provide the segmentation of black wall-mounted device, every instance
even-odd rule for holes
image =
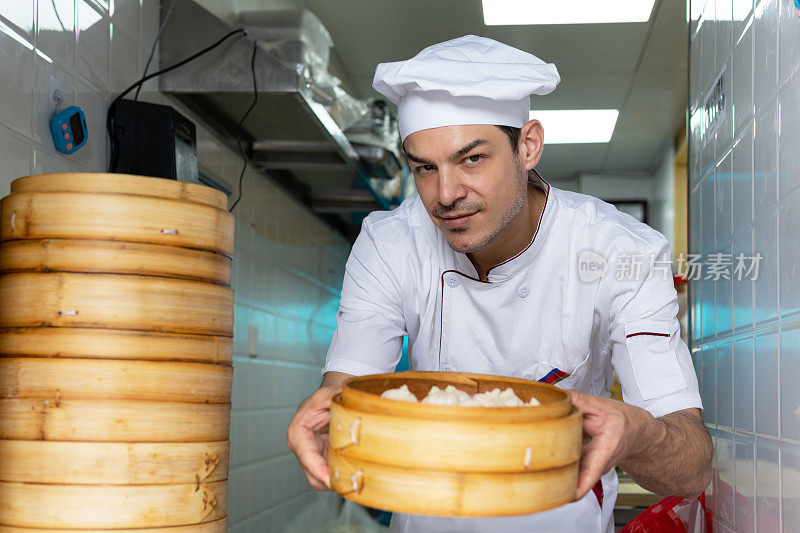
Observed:
[[[112,161],[110,167],[111,172],[151,176],[190,182],[198,182],[196,134],[195,124],[169,106],[131,100],[123,99],[113,104],[110,112],[112,121]]]

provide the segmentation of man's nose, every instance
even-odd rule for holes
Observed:
[[[438,202],[444,206],[450,206],[460,199],[466,196],[467,190],[463,182],[456,171],[449,169],[439,169],[438,194]]]

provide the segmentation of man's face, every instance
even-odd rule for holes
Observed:
[[[474,253],[486,246],[519,212],[524,202],[527,186],[527,172],[513,152],[507,135],[494,125],[459,125],[434,128],[414,132],[405,139],[404,147],[415,177],[416,186],[421,199],[430,216],[455,251],[463,253]]]

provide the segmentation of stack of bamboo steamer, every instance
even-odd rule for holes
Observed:
[[[20,178],[11,184],[11,194],[2,200],[0,219],[0,533],[32,533],[55,530],[96,531],[117,530],[161,532],[227,532],[226,505],[229,442],[233,301],[230,279],[234,220],[226,210],[226,195],[208,187],[162,179],[112,174],[52,174]]]
[[[567,392],[551,385],[508,377],[472,374],[431,372],[402,372],[358,377],[348,381],[332,400],[328,457],[332,488],[347,498],[366,506],[406,513],[458,517],[510,516],[547,510],[572,501],[576,491],[582,440],[582,413],[572,405]],[[421,401],[435,384],[442,389],[451,385],[470,394],[510,388],[526,403],[534,396],[541,405],[513,407],[473,407],[438,405],[393,400],[381,397],[382,392],[405,385]]]

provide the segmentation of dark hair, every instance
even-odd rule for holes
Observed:
[[[515,127],[500,125],[495,125],[506,134],[510,142],[513,155],[516,157],[518,156],[518,146],[521,135],[521,129]],[[541,178],[538,174],[535,169],[530,169],[528,172],[528,184],[544,191],[544,186]]]
[[[516,127],[500,125],[495,125],[506,134],[511,144],[512,154],[517,155],[518,153],[518,145],[520,138],[521,133],[521,129]]]

